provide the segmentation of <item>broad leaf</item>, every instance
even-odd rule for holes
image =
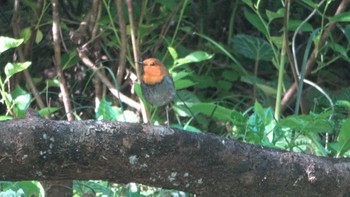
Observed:
[[[201,113],[205,115],[210,116],[217,120],[225,121],[229,121],[231,117],[231,114],[233,110],[229,109],[214,103],[195,103],[190,106],[189,106],[192,112],[195,113]]]
[[[338,14],[335,16],[330,18],[330,21],[333,22],[333,21],[340,22],[350,22],[350,12],[345,12]]]
[[[257,29],[265,35],[269,34],[268,33],[268,31],[265,26],[264,21],[263,21],[255,14],[251,12],[246,9],[244,9],[244,15],[245,17],[249,22],[250,23]]]
[[[183,79],[175,81],[175,84],[176,90],[179,90],[187,88],[195,85],[196,83],[191,80],[187,79]]]
[[[27,27],[27,28],[22,29],[20,33],[20,37],[24,39],[24,43],[26,43],[30,38],[32,34],[32,32],[31,28]]]
[[[7,37],[0,36],[0,54],[5,51],[11,48],[13,48],[17,47],[22,43],[23,43],[24,40],[22,39],[15,39]]]
[[[115,111],[113,110],[111,102],[108,101],[103,97],[101,100],[96,113],[96,119],[101,120],[115,120],[117,119],[117,115]]]
[[[203,51],[196,51],[192,53],[183,58],[177,59],[175,62],[175,67],[186,64],[195,62],[199,62],[210,59],[214,56]]]
[[[25,62],[23,63],[7,63],[4,70],[7,77],[8,78],[9,78],[15,74],[24,70],[28,68],[31,64],[31,62]]]
[[[242,34],[238,34],[240,35],[235,36],[233,40],[233,47],[237,52],[250,59],[256,60],[260,60],[271,61],[274,56],[273,50],[270,44],[264,40],[256,37]]]
[[[344,155],[344,154],[348,149],[349,151],[350,145],[350,119],[346,119],[343,123],[341,128],[340,131],[338,139],[338,145],[339,149],[337,150],[338,152],[337,157]]]
[[[29,106],[31,99],[31,95],[20,87],[21,86],[16,86],[16,87],[12,92],[13,103],[14,105],[13,109],[17,116],[18,117],[24,117],[24,115],[26,111]]]
[[[291,31],[295,31],[298,27],[303,21],[301,20],[290,20],[288,24],[288,30]],[[304,23],[302,27],[299,30],[299,31],[304,32],[312,32],[314,30],[311,24],[309,23]]]
[[[173,47],[168,47],[168,50],[174,61],[177,60],[178,56],[177,52],[176,51]]]
[[[266,10],[266,14],[269,20],[269,22],[270,22],[275,19],[279,18],[283,18],[284,16],[284,10],[285,9],[281,8],[276,11],[278,12],[269,11],[271,10]]]
[[[44,117],[53,113],[54,113],[60,109],[61,108],[55,107],[47,107],[42,109],[41,108],[38,112],[42,118],[43,117]]]

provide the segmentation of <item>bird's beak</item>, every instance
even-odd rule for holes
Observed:
[[[145,65],[144,64],[142,60],[139,60],[137,63],[141,65]]]

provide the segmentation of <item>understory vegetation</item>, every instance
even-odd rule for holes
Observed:
[[[35,109],[42,117],[57,120],[84,120],[91,119],[142,123],[149,112],[150,121],[154,124],[166,125],[165,107],[152,107],[143,101],[138,79],[142,70],[136,62],[149,57],[156,57],[166,65],[177,89],[177,96],[170,106],[170,127],[196,132],[211,133],[222,137],[274,148],[329,157],[348,157],[350,145],[350,58],[348,54],[350,47],[350,14],[347,10],[348,1],[342,0],[304,0],[286,1],[266,0],[217,1],[177,0],[165,1],[157,0],[127,1],[117,0],[87,1],[5,0],[0,3],[0,63],[1,121],[24,117],[28,108]],[[102,181],[74,181],[74,197],[89,194],[97,196],[193,196],[183,192],[161,189],[133,183],[124,185]],[[43,196],[43,189],[40,183],[35,181],[19,182],[1,182],[1,195],[21,194]]]

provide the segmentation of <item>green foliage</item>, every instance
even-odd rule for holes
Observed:
[[[7,63],[4,68],[5,77],[4,81],[0,76],[0,92],[2,97],[1,102],[6,104],[7,112],[5,116],[0,116],[0,120],[6,120],[11,119],[11,116],[8,116],[8,114],[18,117],[23,117],[27,108],[31,102],[31,95],[19,86],[17,85],[12,92],[7,92],[6,86],[9,82],[10,78],[15,74],[20,72],[28,68],[31,64],[31,62],[26,62],[22,63]],[[14,39],[6,37],[0,37],[0,51],[3,52],[12,48],[18,47],[23,41],[23,39]]]
[[[258,15],[254,14],[246,9],[242,10],[244,11],[244,15],[245,17],[249,22],[250,23],[257,29],[265,35],[268,34],[268,29],[267,31],[266,25],[263,20],[260,19]]]
[[[45,196],[44,191],[40,183],[36,181],[25,181],[15,182],[1,181],[0,183],[2,190],[0,193],[0,196],[10,196],[8,197],[17,196]]]
[[[0,36],[0,55],[5,51],[9,50],[9,49],[18,47],[19,45],[23,43],[24,40],[22,39],[17,39],[6,37]]]
[[[285,10],[286,6],[279,1],[246,0],[238,1],[199,1],[183,0],[167,1],[155,0],[132,4],[137,46],[140,50],[140,58],[155,57],[159,59],[167,66],[176,86],[177,94],[170,111],[170,125],[174,128],[185,129],[194,132],[206,132],[241,141],[291,151],[303,152],[323,156],[350,157],[350,125],[349,121],[350,107],[350,73],[348,68],[350,44],[349,12],[341,13],[335,16],[331,15],[338,5],[338,1],[328,1],[324,4],[311,0],[291,1],[289,13]],[[45,1],[37,22],[32,19],[37,8],[35,0],[24,0],[20,24],[35,24],[31,26],[24,26],[18,31],[21,39],[0,37],[0,48],[1,68],[0,85],[1,101],[4,105],[0,120],[7,120],[16,117],[22,117],[29,106],[37,108],[30,90],[22,80],[14,85],[10,83],[20,72],[29,68],[35,84],[39,89],[40,96],[45,99],[47,106],[38,112],[42,117],[55,113],[55,118],[62,119],[65,115],[61,100],[60,89],[60,82],[55,72],[56,63],[52,61],[52,33],[48,26],[52,24],[51,4]],[[94,77],[96,73],[84,66],[71,39],[71,30],[78,27],[65,20],[61,20],[62,41],[61,62],[75,113],[77,119],[91,119],[115,121],[141,122],[139,112],[111,95]],[[127,39],[127,46],[122,46],[121,27],[119,23],[119,17],[114,1],[104,0],[101,9],[101,17],[95,26],[97,31],[94,38],[90,38],[88,31],[85,46],[96,66],[112,81],[120,92],[137,102],[139,97],[143,99],[140,84],[135,83],[136,66],[130,41],[131,29],[127,7],[123,2],[123,10],[126,23]],[[176,191],[163,190],[135,184],[121,185],[100,181],[75,181],[74,186],[75,197],[90,193],[97,196],[150,196],[175,195]],[[294,43],[296,51],[291,51],[296,63],[303,62],[298,68],[304,67],[312,54],[316,56],[315,67],[310,67],[311,77],[305,76],[314,83],[307,83],[301,80],[308,70],[300,70],[301,76],[293,76],[291,69],[291,57],[287,56],[287,49],[292,47]],[[91,4],[65,3],[65,12],[60,13],[64,18],[82,22],[89,11]],[[16,188],[14,183],[4,181],[2,189],[12,194],[19,193],[40,195],[39,186],[29,182],[36,190],[31,194],[24,184]],[[295,81],[298,80],[300,94],[289,95],[292,99],[281,109],[278,102]],[[116,79],[121,49],[126,49],[126,74],[121,79],[121,84],[117,84]],[[14,62],[12,52],[20,45],[29,50],[27,56],[33,58],[25,62]],[[147,108],[153,109],[152,122],[162,124],[166,117],[164,108],[152,108],[146,104]],[[102,88],[103,96],[96,106],[94,96],[98,88]],[[0,24],[3,35],[10,35],[13,30]],[[332,22],[337,22],[337,33],[330,32],[328,28]],[[321,44],[324,31],[330,36],[325,44]],[[310,20],[305,20],[315,8],[315,13]],[[303,107],[299,115],[299,100]],[[284,37],[284,31],[288,31],[288,37]],[[284,18],[287,13],[290,19]]]
[[[127,110],[123,111],[121,108],[114,106],[112,106],[112,102],[109,101],[108,102],[104,96],[101,100],[96,112],[96,119],[99,120],[117,121],[130,122],[138,122],[137,116],[133,111]]]
[[[268,108],[264,109],[257,101],[253,108],[253,113],[249,116],[245,115],[235,112],[231,114],[231,121],[233,126],[232,131],[233,138],[242,140],[249,143],[259,144],[272,147],[273,145],[273,132],[277,124],[274,118],[272,109]]]
[[[233,40],[233,48],[239,53],[250,59],[255,60],[261,60],[270,61],[273,59],[274,55],[273,50],[270,44],[264,40],[261,39],[253,36],[246,35],[240,34],[241,35],[236,35]]]
[[[323,132],[332,132],[333,125],[329,118],[330,117],[332,112],[331,111],[327,111],[320,114],[316,114],[312,113],[308,115],[292,115],[285,118],[280,121],[281,126],[286,127],[293,130],[298,131],[305,133],[312,132],[316,133]]]
[[[349,118],[343,121],[338,137],[338,141],[334,143],[331,143],[331,147],[333,151],[335,151],[337,157],[339,157],[344,156],[344,155],[350,148],[350,120]]]

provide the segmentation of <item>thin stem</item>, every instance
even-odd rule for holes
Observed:
[[[188,1],[189,0],[184,0],[184,2],[182,8],[180,12],[179,20],[177,21],[177,25],[173,36],[169,46],[173,46],[173,44],[177,35],[179,28],[181,24],[181,20],[182,21],[185,9],[187,7]]]
[[[52,11],[53,21],[52,28],[54,47],[54,62],[57,70],[57,74],[60,81],[60,89],[62,94],[62,98],[64,105],[65,111],[67,115],[67,120],[70,121],[74,120],[74,116],[73,116],[71,104],[68,89],[66,83],[61,65],[61,48],[60,44],[61,42],[59,30],[59,28],[60,30],[58,5],[59,1],[57,0],[52,0]]]
[[[285,23],[284,26],[284,31],[282,45],[281,53],[281,57],[279,67],[278,83],[276,99],[275,108],[275,118],[278,122],[280,118],[281,108],[282,90],[283,84],[283,80],[285,61],[286,53],[288,45],[288,37],[287,31],[288,33],[288,28],[286,25],[289,23]],[[284,20],[287,21],[289,20],[289,10],[290,4],[289,0],[285,0],[285,11]]]
[[[123,10],[122,5],[122,0],[115,0],[116,8],[117,6],[118,16],[119,25],[120,39],[120,44],[119,61],[117,73],[117,83],[120,88],[120,86],[124,75],[125,69],[126,58],[127,46],[127,40],[126,27]]]
[[[314,48],[306,64],[306,69],[305,76],[307,76],[311,71],[316,61],[316,59],[319,48],[323,47],[329,36],[329,33],[333,31],[335,27],[336,21],[334,21],[330,23],[327,28],[322,35],[320,41],[319,40],[319,45]],[[295,83],[287,90],[288,94],[285,94],[284,98],[282,100],[281,104],[281,108],[285,108],[288,102],[292,97],[291,97],[297,89],[297,82],[293,82]],[[349,0],[342,0],[337,8],[335,15],[334,13],[335,16],[345,11],[347,9],[346,8],[350,2]]]
[[[29,69],[27,69],[23,71],[25,80],[29,87],[30,87],[31,91],[35,98],[36,102],[40,109],[46,108],[45,107],[45,105],[43,101],[40,96],[39,92],[36,87],[28,70]],[[20,6],[19,0],[15,0],[14,3],[14,11],[11,23],[14,34],[16,38],[19,38],[20,36],[19,29],[19,14]],[[17,48],[19,59],[21,62],[25,62],[26,58],[24,54],[23,48],[24,47],[20,46]],[[49,116],[46,116],[46,118],[49,118]]]
[[[126,0],[127,5],[128,9],[129,20],[130,24],[130,29],[132,45],[133,49],[134,61],[137,62],[138,62],[139,56],[139,50],[137,42],[136,44],[135,34],[135,30],[133,16],[132,5],[131,0]],[[141,106],[141,111],[143,119],[145,123],[148,122],[147,112],[145,107],[144,104],[141,99],[139,99]],[[141,75],[138,64],[136,63],[135,67],[138,80],[139,84],[140,83]]]

